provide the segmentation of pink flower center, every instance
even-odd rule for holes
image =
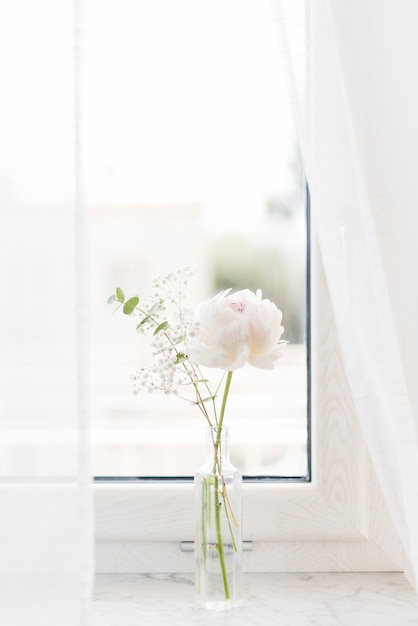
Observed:
[[[230,308],[234,311],[239,313],[243,313],[245,310],[246,306],[244,303],[240,302],[232,302],[229,304],[229,308]]]

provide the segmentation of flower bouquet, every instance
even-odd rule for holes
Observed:
[[[239,605],[240,585],[237,581],[241,572],[240,560],[233,557],[241,553],[240,476],[229,460],[226,433],[224,423],[227,400],[234,371],[249,364],[262,369],[272,369],[283,353],[286,342],[281,340],[283,329],[281,312],[273,302],[263,298],[260,289],[255,293],[246,289],[234,293],[228,289],[203,302],[194,311],[186,306],[186,290],[193,273],[187,268],[154,280],[152,295],[143,301],[137,296],[127,298],[119,287],[108,300],[109,304],[117,303],[124,313],[135,318],[137,331],[151,336],[151,345],[154,361],[152,365],[139,369],[133,376],[134,393],[158,391],[185,399],[198,407],[208,426],[208,462],[195,476],[197,504],[195,553],[197,569],[196,584],[198,597],[206,608],[228,608]],[[216,384],[212,383],[203,368],[219,369]]]

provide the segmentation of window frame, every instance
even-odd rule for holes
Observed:
[[[403,551],[376,480],[351,400],[344,372],[331,305],[316,240],[312,232],[310,256],[311,306],[310,312],[312,377],[311,382],[311,408],[312,474],[310,483],[281,481],[245,482],[243,486],[244,514],[243,533],[249,549],[244,553],[244,568],[250,572],[377,571],[404,571]],[[182,550],[182,542],[194,541],[193,482],[145,482],[133,483],[95,483],[94,488],[96,556],[96,572],[102,573],[188,573],[194,570],[193,553]]]

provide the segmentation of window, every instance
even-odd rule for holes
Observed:
[[[312,301],[311,312],[312,334],[312,482],[283,481],[245,482],[244,487],[244,539],[251,543],[252,549],[245,553],[247,571],[321,571],[402,570],[401,550],[382,502],[352,408],[344,377],[344,370],[339,353],[331,309],[317,249],[313,240],[311,263]],[[194,539],[192,482],[160,481],[102,483],[95,484],[97,556],[97,572],[188,572],[193,570],[193,559],[190,553],[181,551],[182,542]],[[132,330],[127,327],[125,338],[118,327],[120,343],[131,342]],[[113,142],[118,146],[118,133],[132,132],[125,128],[122,119]],[[125,173],[132,181],[137,177],[144,182],[134,167]],[[166,29],[170,29],[169,13],[158,17]],[[161,154],[157,149],[148,157],[157,161]],[[194,203],[182,202],[180,207],[191,209]],[[112,53],[103,68],[112,67]],[[137,290],[137,276],[133,276],[133,289]],[[178,3],[170,3],[171,10],[178,10]],[[135,22],[132,26],[133,36],[138,35]],[[233,3],[222,2],[222,7],[230,8]],[[240,7],[258,4],[262,3],[240,3]],[[187,7],[190,11],[198,3],[189,3]],[[108,169],[108,184],[114,174]],[[127,101],[126,108],[136,104]],[[127,5],[118,3],[118,10]],[[194,114],[200,108],[190,108]],[[135,241],[129,243],[135,251]],[[234,16],[240,20],[239,10]]]

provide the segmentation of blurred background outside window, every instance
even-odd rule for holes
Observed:
[[[199,411],[178,398],[144,392],[134,397],[130,375],[150,361],[149,340],[135,332],[135,323],[105,304],[117,285],[128,295],[148,296],[152,279],[188,265],[195,273],[190,292],[190,303],[195,305],[226,287],[259,289],[283,311],[284,337],[289,343],[285,355],[271,373],[248,366],[235,372],[226,417],[231,430],[233,460],[246,476],[305,476],[307,472],[307,434],[306,259],[307,237],[305,183],[287,96],[269,0],[91,0],[87,3],[86,68],[84,79],[84,118],[86,190],[89,211],[91,328],[90,333],[90,377],[94,459],[93,469],[95,476],[191,476],[203,459],[204,421]]]

